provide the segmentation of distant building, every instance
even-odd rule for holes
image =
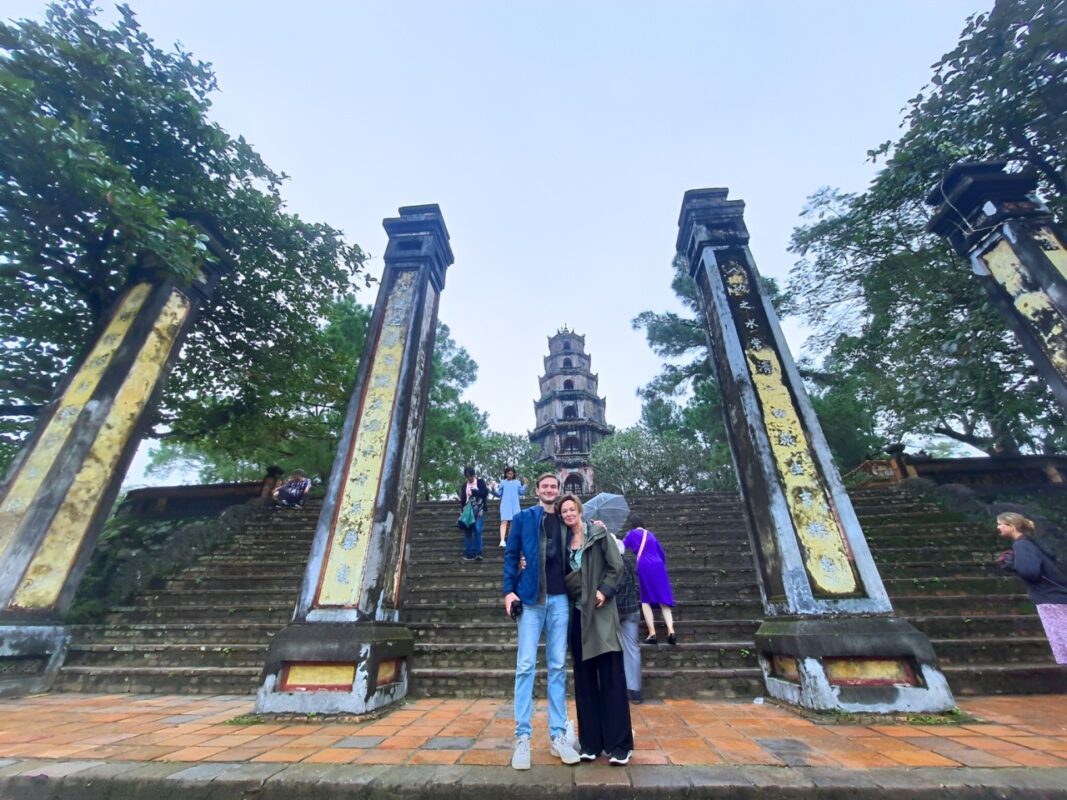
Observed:
[[[553,465],[560,479],[564,491],[582,494],[592,493],[595,489],[594,471],[589,462],[590,451],[595,443],[615,432],[605,421],[606,400],[598,396],[598,377],[590,372],[590,356],[585,353],[585,338],[564,327],[548,339],[549,353],[544,360],[545,373],[539,380],[541,396],[534,402],[536,427],[529,435],[530,440],[540,446],[542,460]]]

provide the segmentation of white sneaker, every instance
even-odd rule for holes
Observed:
[[[568,719],[565,728],[565,736],[571,747],[577,750],[579,747],[579,739],[575,730],[575,725],[574,720]]]
[[[518,770],[528,770],[531,766],[531,759],[530,740],[529,736],[520,736],[516,738],[513,755],[511,763],[512,768]]]
[[[581,759],[579,754],[567,739],[565,733],[561,733],[552,739],[550,750],[551,755],[559,757],[564,764],[570,765],[578,763]]]

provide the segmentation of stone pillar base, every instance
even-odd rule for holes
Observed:
[[[813,710],[876,713],[911,712],[943,712],[954,708],[955,702],[927,637],[906,621],[890,617],[843,617],[839,618],[778,618],[765,621],[756,633],[755,641],[768,692],[772,697]]]
[[[65,658],[69,634],[63,625],[0,625],[0,698],[21,696],[49,691]]]
[[[255,707],[256,713],[325,714],[363,714],[385,707],[406,697],[415,639],[410,630],[402,626],[374,623],[345,623],[315,622],[291,624],[276,635],[270,644]]]

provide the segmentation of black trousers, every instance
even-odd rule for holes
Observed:
[[[581,752],[595,754],[621,752],[625,753],[633,750],[633,735],[626,689],[622,652],[608,652],[583,662],[581,651],[581,615],[579,609],[572,609],[570,617],[569,638],[573,667],[575,700],[578,722]]]

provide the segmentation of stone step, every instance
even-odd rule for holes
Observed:
[[[976,666],[971,664],[944,666],[944,673],[955,695],[960,696],[1011,694],[1067,694],[1067,671],[1061,666],[1048,662],[1027,664],[991,665]]]
[[[253,694],[258,687],[261,667],[222,668],[210,667],[187,667],[177,668],[155,667],[82,667],[72,666],[63,668],[58,675],[54,690],[101,693],[115,693],[218,694]]]
[[[1042,635],[1030,637],[1014,637],[1009,640],[964,638],[956,639],[932,639],[931,642],[941,665],[1032,663],[1049,662],[1053,660],[1050,646],[1046,638]]]
[[[1025,594],[999,594],[982,596],[960,595],[907,595],[890,598],[898,614],[906,618],[914,614],[927,615],[934,613],[953,613],[963,616],[977,617],[985,614],[1024,613],[1033,607]]]
[[[922,632],[935,639],[939,638],[948,639],[959,637],[974,639],[985,638],[1013,640],[1018,637],[1043,635],[1043,628],[1039,618],[1031,607],[1030,613],[1013,615],[995,614],[972,616],[948,615],[936,616],[909,615],[905,618]]]
[[[440,583],[414,582],[408,585],[405,595],[405,608],[411,604],[436,601],[442,594],[458,603],[465,603],[502,596],[500,577],[479,577],[472,577],[461,586]],[[672,577],[671,586],[676,602],[687,603],[706,599],[759,598],[759,589],[754,577],[748,581],[719,579],[714,575],[709,575],[707,580],[700,582],[690,578],[679,580]]]
[[[976,595],[1012,593],[1020,585],[1017,579],[1006,576],[926,576],[928,577],[896,578],[882,579],[890,598],[915,595],[956,595],[961,594]]]
[[[273,608],[287,605],[291,610],[296,604],[296,592],[279,590],[259,591],[252,589],[219,589],[207,590],[199,588],[193,591],[162,591],[150,594],[139,595],[138,600],[139,606],[143,608],[199,606],[209,605],[228,613],[230,608],[268,605]]]
[[[240,576],[230,575],[211,577],[202,574],[194,577],[179,577],[166,580],[159,588],[159,593],[183,593],[225,591],[264,592],[270,594],[284,593],[294,600],[301,584],[301,576],[246,575]]]
[[[761,670],[751,668],[740,669],[642,670],[642,695],[647,698],[670,698],[689,697],[722,698],[753,697],[764,693]],[[485,697],[508,698],[514,695],[514,668],[494,670],[477,669],[422,669],[415,667],[412,671],[411,693],[417,697]],[[539,669],[535,679],[535,697],[545,697],[546,672]],[[573,696],[573,688],[568,664],[568,696]]]
[[[758,668],[758,662],[752,641],[684,643],[671,647],[664,642],[658,646],[642,646],[642,672],[649,670]],[[415,669],[514,669],[516,658],[516,643],[513,636],[511,641],[503,643],[430,644],[419,641],[415,647]],[[544,646],[540,645],[539,663],[544,663]]]
[[[196,667],[262,668],[267,650],[267,643],[252,644],[232,642],[211,644],[141,643],[119,644],[76,644],[69,647],[65,666],[90,667],[105,667],[115,666],[175,668]]]
[[[192,605],[185,606],[165,605],[150,607],[141,606],[115,607],[107,618],[108,623],[128,623],[161,622],[172,623],[213,622],[220,623],[229,620],[244,622],[275,623],[284,624],[290,620],[296,600],[291,600],[287,605],[258,604],[249,604],[220,608],[214,606]]]
[[[478,619],[492,620],[503,614],[501,597],[490,600],[478,600],[461,606],[451,602],[439,601],[420,603],[404,603],[403,613],[406,620],[414,622],[453,621],[457,622]],[[675,621],[694,619],[699,620],[750,619],[762,615],[762,602],[757,599],[721,599],[698,601],[676,606],[674,610]]]
[[[955,577],[978,576],[997,577],[1005,575],[992,560],[982,559],[963,559],[956,561],[924,562],[883,562],[878,564],[879,572],[883,579],[902,578]]]
[[[468,642],[489,643],[506,643],[513,647],[515,640],[515,624],[510,621],[496,622],[490,621],[468,622],[416,621],[406,620],[404,624],[414,632],[418,642],[463,644]],[[761,623],[760,619],[739,619],[730,620],[675,620],[675,628],[678,635],[684,641],[715,641],[719,639],[732,638],[750,640]],[[657,619],[657,624],[662,634],[663,628],[662,621]],[[504,619],[501,606],[499,619]],[[645,631],[642,623],[640,630]]]
[[[243,620],[238,622],[220,623],[205,622],[154,624],[150,623],[79,626],[71,626],[72,641],[87,644],[146,642],[165,642],[173,644],[213,644],[222,643],[259,644],[267,642],[283,625],[276,623],[253,623]]]

